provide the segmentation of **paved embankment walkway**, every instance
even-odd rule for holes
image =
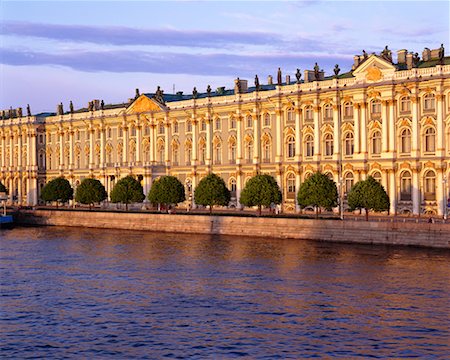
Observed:
[[[450,224],[430,223],[375,222],[328,220],[257,217],[159,214],[93,211],[48,210],[22,211],[16,215],[16,220],[19,225],[49,225],[123,229],[165,232],[215,234],[313,240],[336,242],[349,242],[367,244],[385,244],[418,246],[450,249]]]

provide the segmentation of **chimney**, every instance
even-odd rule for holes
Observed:
[[[428,48],[424,48],[422,55],[423,61],[427,61],[431,60],[431,50]]]
[[[354,68],[358,67],[360,63],[360,59],[359,55],[355,55],[354,58]]]
[[[406,54],[406,61],[407,69],[409,70],[413,68],[413,53],[411,52]]]
[[[272,75],[268,75],[267,81],[268,85],[273,85],[273,79]]]
[[[94,101],[93,99],[94,106],[94,110],[100,110],[100,100],[96,99]]]
[[[290,83],[290,75],[286,75],[286,85],[289,85]]]
[[[397,51],[397,60],[398,64],[404,64],[406,63],[406,59],[407,51],[406,49],[402,49]]]

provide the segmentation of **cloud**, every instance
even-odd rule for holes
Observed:
[[[282,41],[281,37],[277,34],[266,32],[260,32],[216,31],[182,30],[168,29],[144,29],[114,26],[100,27],[95,26],[50,24],[23,22],[4,22],[0,29],[2,35],[9,35],[49,39],[59,41],[83,42],[99,44],[120,45],[145,45],[168,46],[198,47],[221,48],[238,44],[265,45],[277,42]]]
[[[7,49],[3,49],[0,63],[17,66],[26,65],[62,66],[85,72],[99,72],[103,71],[116,73],[133,72],[139,72],[169,74],[182,74],[220,76],[252,76],[256,73],[274,73],[279,66],[283,69],[294,69],[298,67],[302,69],[312,69],[314,62],[318,62],[323,69],[330,69],[337,63],[350,64],[352,60],[351,56],[339,54],[302,53],[298,54],[287,53],[269,54],[251,54],[243,55],[219,53],[213,54],[197,54],[119,50],[113,51],[104,51],[76,52],[53,54],[39,52]],[[344,70],[347,66],[342,65]]]

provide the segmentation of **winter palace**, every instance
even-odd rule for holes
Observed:
[[[222,176],[232,193],[231,207],[240,207],[239,195],[246,181],[257,173],[271,174],[276,178],[283,192],[282,211],[297,211],[296,192],[303,180],[318,169],[334,179],[338,186],[344,206],[347,193],[354,183],[371,175],[382,183],[391,198],[390,214],[445,214],[449,196],[450,162],[450,57],[445,57],[443,46],[432,50],[425,48],[421,55],[403,49],[396,52],[396,63],[388,46],[380,53],[356,55],[351,70],[342,73],[337,65],[332,76],[326,76],[316,63],[314,69],[283,76],[280,69],[275,77],[270,76],[263,82],[256,77],[250,82],[237,78],[230,90],[222,87],[201,92],[166,94],[158,87],[155,93],[136,93],[135,97],[122,104],[106,104],[99,100],[90,101],[86,108],[76,109],[71,102],[64,111],[63,104],[57,105],[57,112],[32,115],[29,107],[1,111],[0,128],[1,181],[9,190],[10,202],[20,205],[35,205],[39,203],[40,188],[50,179],[63,175],[76,187],[84,177],[94,177],[102,181],[108,192],[120,178],[132,173],[140,180],[147,194],[155,178],[167,174],[176,176],[185,184],[189,202],[194,206],[193,190],[201,178],[211,171]]]

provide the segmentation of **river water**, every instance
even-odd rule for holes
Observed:
[[[439,250],[325,243],[304,241],[153,233],[129,231],[42,227],[0,230],[0,358],[5,359],[149,359],[172,358],[228,359],[241,357],[250,359],[323,358],[410,358],[439,359],[449,357],[450,252]]]

